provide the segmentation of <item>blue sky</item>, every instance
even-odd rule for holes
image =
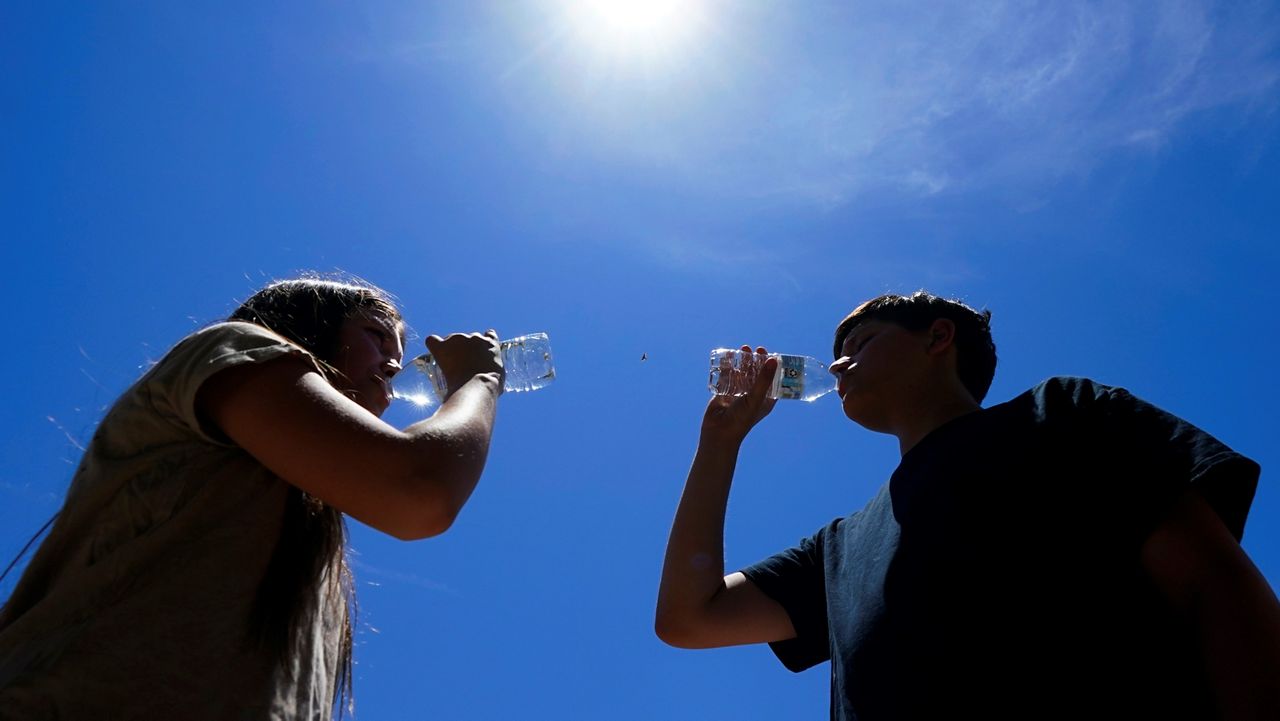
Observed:
[[[678,652],[653,638],[651,616],[666,533],[697,438],[710,348],[747,342],[826,359],[834,323],[863,298],[924,287],[991,310],[1001,361],[989,401],[1003,401],[1050,374],[1082,375],[1125,387],[1206,429],[1265,468],[1243,545],[1274,586],[1280,578],[1274,369],[1280,217],[1280,16],[1268,2],[983,3],[980,9],[933,3],[688,2],[668,25],[636,37],[569,2],[411,3],[6,3],[0,18],[0,228],[12,313],[3,365],[8,410],[0,420],[0,555],[7,561],[58,506],[80,451],[108,404],[179,337],[221,317],[266,280],[308,270],[352,272],[394,291],[420,334],[498,327],[505,337],[544,329],[551,335],[560,378],[546,391],[503,397],[491,459],[480,487],[455,527],[442,537],[406,545],[351,523],[360,598],[356,690],[357,718],[823,718],[827,708],[827,668],[792,676],[763,648]],[[831,398],[782,406],[747,440],[725,530],[729,567],[747,565],[863,505],[896,465],[896,441],[854,427]]]

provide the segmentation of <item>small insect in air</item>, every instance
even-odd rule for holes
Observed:
[[[647,353],[642,353],[642,355],[640,359],[641,363],[647,360]]]

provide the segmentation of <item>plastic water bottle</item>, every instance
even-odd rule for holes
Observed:
[[[546,333],[535,333],[501,341],[500,346],[505,372],[504,392],[520,392],[540,389],[551,383],[556,376],[548,337]],[[404,367],[392,380],[392,392],[394,398],[408,401],[417,406],[424,408],[439,404],[448,392],[444,375],[429,352],[406,363]]]
[[[828,370],[826,365],[812,357],[771,353],[766,357],[778,359],[778,368],[766,397],[777,399],[797,399],[809,402],[837,389],[837,380]],[[711,351],[710,362],[709,388],[716,394],[737,396],[746,395],[754,383],[763,361],[756,353],[737,349],[719,348]]]

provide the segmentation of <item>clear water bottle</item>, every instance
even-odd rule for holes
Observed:
[[[826,365],[812,357],[771,353],[766,357],[778,359],[778,368],[767,397],[777,399],[797,399],[805,401],[812,401],[836,389],[838,381],[828,370]],[[719,348],[711,351],[709,387],[715,394],[737,396],[746,395],[754,383],[763,361],[758,358],[758,354],[738,349]]]
[[[540,389],[551,383],[556,376],[548,337],[546,333],[535,333],[501,341],[500,345],[505,373],[504,392],[520,392]],[[448,390],[444,375],[429,352],[408,362],[392,381],[393,398],[405,400],[424,409],[441,403]]]

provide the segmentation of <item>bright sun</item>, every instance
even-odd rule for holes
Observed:
[[[566,8],[578,34],[599,48],[617,54],[653,54],[670,52],[687,42],[701,22],[702,3],[697,0],[566,0]]]
[[[582,12],[589,15],[602,32],[621,35],[650,35],[665,32],[678,19],[681,2],[669,0],[582,0]]]

